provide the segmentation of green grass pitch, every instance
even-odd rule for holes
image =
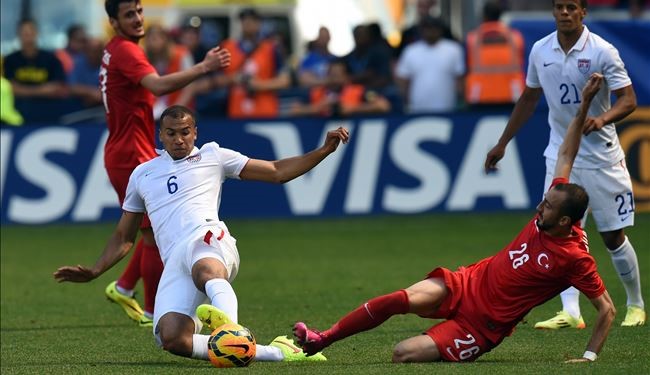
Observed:
[[[470,365],[440,363],[397,365],[390,363],[392,347],[399,341],[422,332],[434,323],[414,316],[396,316],[376,329],[339,342],[325,351],[329,359],[326,363],[254,363],[247,369],[217,370],[208,363],[174,356],[156,347],[150,330],[141,328],[129,321],[119,308],[105,301],[103,290],[124,269],[124,261],[94,282],[87,284],[56,284],[51,275],[58,266],[78,263],[90,265],[96,260],[113,228],[112,224],[1,228],[1,374],[25,373],[110,374],[171,374],[228,371],[261,374],[366,374],[465,373],[488,374],[531,373],[591,373],[650,374],[650,330],[648,326],[633,328],[619,327],[625,313],[625,294],[593,225],[588,226],[593,254],[618,310],[616,320],[604,349],[596,363],[567,365],[562,363],[566,358],[580,356],[585,348],[596,311],[583,297],[581,305],[588,330],[534,331],[532,324],[553,315],[560,308],[559,297],[533,310],[513,335],[494,350]],[[268,343],[277,335],[290,334],[293,322],[303,320],[318,328],[326,328],[346,312],[372,297],[405,287],[417,281],[435,266],[454,267],[471,263],[499,251],[525,224],[532,214],[508,213],[504,214],[465,214],[267,221],[255,220],[230,220],[229,227],[237,239],[241,258],[241,270],[233,285],[239,299],[240,322],[249,327],[261,343]],[[650,301],[650,214],[637,214],[636,226],[627,230],[638,254],[645,299]]]

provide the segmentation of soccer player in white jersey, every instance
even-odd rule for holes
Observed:
[[[587,0],[553,0],[552,5],[557,30],[535,43],[531,51],[525,90],[515,106],[509,121],[497,145],[488,152],[485,163],[486,171],[494,170],[498,161],[503,157],[507,145],[532,114],[543,91],[549,107],[550,140],[544,154],[546,161],[545,192],[550,184],[558,148],[581,101],[580,93],[591,74],[595,72],[604,75],[605,84],[594,99],[583,127],[584,134],[571,176],[572,181],[585,187],[590,197],[590,208],[597,228],[611,256],[612,261],[627,294],[627,312],[621,326],[639,326],[645,323],[646,316],[641,290],[638,262],[634,249],[623,229],[634,224],[634,203],[631,179],[625,163],[625,156],[616,133],[615,124],[636,109],[636,97],[632,84],[616,48],[582,24],[587,12]],[[551,319],[536,324],[534,328],[555,329],[568,327],[584,328],[585,324],[580,312],[579,293],[575,288],[570,288],[561,294],[563,310]],[[617,98],[612,106],[610,99],[611,92]]]
[[[215,142],[206,143],[200,149],[194,146],[197,130],[193,113],[183,106],[171,106],[162,113],[159,137],[165,149],[159,156],[138,166],[130,177],[123,206],[123,214],[103,253],[92,268],[80,265],[60,267],[54,274],[56,281],[88,282],[103,274],[127,254],[136,237],[140,223],[146,211],[150,218],[164,267],[157,293],[154,311],[154,335],[158,344],[171,353],[182,356],[208,360],[208,335],[199,334],[203,324],[213,329],[227,322],[237,323],[237,299],[231,284],[240,266],[236,242],[218,215],[222,183],[228,178],[285,183],[309,171],[337,149],[340,142],[347,143],[350,134],[342,127],[328,133],[323,146],[303,155],[275,161],[268,161],[249,158],[235,151],[221,147]],[[257,345],[255,360],[268,361],[284,361],[311,360],[285,336],[279,336],[269,346]],[[326,360],[321,354],[316,360]]]

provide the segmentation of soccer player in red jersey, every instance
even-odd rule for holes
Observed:
[[[308,328],[302,321],[294,324],[294,335],[307,354],[315,353],[337,341],[354,334],[377,327],[393,315],[411,313],[427,318],[447,319],[427,330],[425,334],[409,338],[397,344],[393,353],[393,362],[472,361],[492,349],[513,332],[516,325],[533,308],[554,297],[569,286],[574,286],[587,296],[598,311],[598,317],[584,355],[568,362],[585,362],[595,360],[605,341],[615,315],[615,308],[599,274],[594,260],[589,253],[586,234],[580,227],[580,221],[588,205],[588,195],[581,186],[569,183],[568,178],[580,144],[582,129],[591,101],[600,88],[602,76],[594,72],[583,90],[583,101],[559,150],[553,184],[537,208],[537,214],[505,248],[493,256],[454,271],[437,267],[425,279],[405,289],[371,299],[346,315],[329,329],[321,332]]]
[[[109,179],[118,194],[120,205],[123,203],[130,174],[136,166],[155,157],[155,125],[153,115],[154,95],[159,96],[178,90],[207,73],[230,65],[230,51],[217,47],[210,50],[202,61],[187,70],[159,77],[154,67],[148,62],[138,42],[144,35],[144,25],[143,8],[139,0],[105,0],[105,7],[110,23],[116,34],[105,47],[99,78],[109,132],[109,136],[105,146],[105,165]],[[151,326],[156,291],[163,267],[148,219],[145,215],[141,228],[142,236],[128,265],[121,277],[106,288],[106,295],[110,300],[119,304],[131,318],[137,321],[143,326]],[[133,296],[133,290],[140,277],[144,283],[144,312]]]

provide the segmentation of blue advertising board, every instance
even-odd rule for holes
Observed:
[[[507,122],[508,113],[487,112],[446,115],[406,116],[341,120],[301,119],[258,121],[200,120],[198,146],[210,140],[254,158],[274,160],[302,154],[321,145],[328,129],[343,125],[351,131],[351,143],[342,146],[311,172],[284,185],[274,185],[248,181],[228,180],[224,186],[220,212],[221,218],[328,216],[510,210],[531,210],[542,196],[544,169],[543,152],[548,140],[547,113],[541,111],[535,114],[510,145],[497,173],[485,174],[483,168],[486,153],[496,142]],[[103,163],[103,147],[108,132],[103,124],[87,124],[73,127],[43,126],[3,127],[0,131],[0,189],[3,224],[38,224],[58,222],[88,222],[118,220],[120,213],[117,197],[107,178]],[[649,137],[647,119],[634,123],[629,137],[622,137],[636,156],[644,154],[638,140],[645,142]],[[645,176],[646,163],[640,166],[633,159],[630,163],[632,175]]]

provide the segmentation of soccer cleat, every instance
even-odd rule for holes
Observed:
[[[293,328],[293,333],[297,340],[297,342],[303,349],[307,356],[315,355],[329,345],[329,343],[327,343],[323,334],[316,330],[310,329],[302,322],[297,322]]]
[[[140,327],[153,327],[153,319],[150,318],[143,314],[138,323]]]
[[[278,336],[269,345],[278,348],[282,351],[284,357],[283,361],[289,362],[296,361],[325,361],[328,359],[321,353],[317,353],[313,355],[306,355],[301,348],[297,347],[292,339],[290,339],[286,336]]]
[[[570,314],[563,310],[564,311],[557,312],[555,317],[552,318],[545,321],[539,322],[534,325],[534,329],[549,329],[554,330],[564,328],[571,328],[582,329],[586,328],[586,324],[581,316],[577,319],[570,315]]]
[[[221,326],[228,323],[231,324],[233,323],[227,315],[221,310],[214,306],[207,304],[203,304],[198,306],[196,310],[196,314],[199,320],[212,331]]]
[[[106,296],[110,301],[119,305],[131,319],[139,323],[144,315],[144,312],[136,300],[132,297],[127,296],[119,292],[116,288],[116,281],[114,281],[106,287],[105,292]]]
[[[646,314],[644,310],[640,307],[635,305],[628,305],[627,308],[627,312],[624,320],[620,325],[626,327],[639,326],[644,326],[646,318]]]

